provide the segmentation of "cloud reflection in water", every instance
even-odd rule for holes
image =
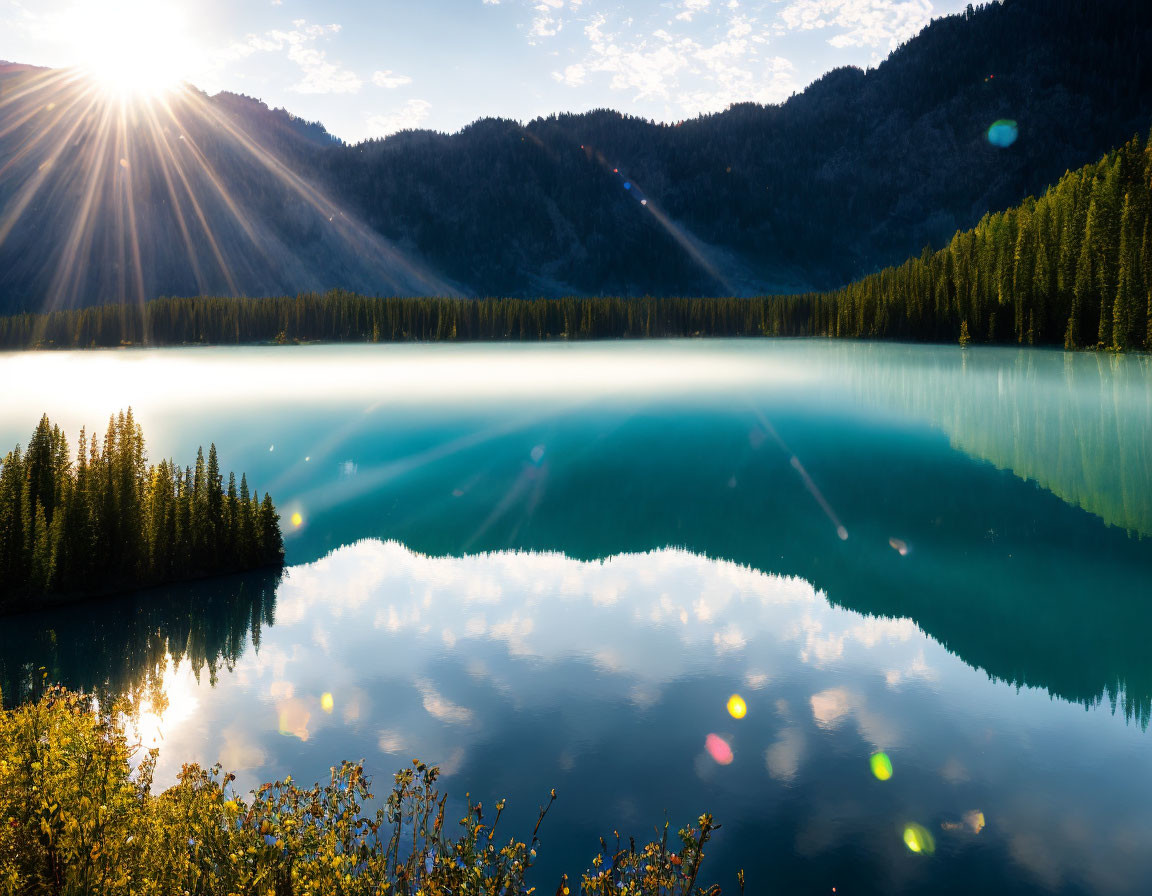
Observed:
[[[735,843],[759,830],[795,861],[812,861],[869,842],[875,874],[891,875],[892,891],[905,888],[945,855],[985,843],[1030,869],[1044,857],[1043,881],[1081,881],[1107,892],[1112,868],[1152,871],[1137,841],[1152,831],[1121,768],[1131,768],[1143,734],[1118,718],[996,683],[951,655],[908,620],[872,618],[832,607],[811,584],[672,549],[583,562],[559,554],[510,552],[430,559],[394,543],[364,541],[288,572],[277,598],[276,623],[210,694],[201,689],[198,713],[167,726],[159,777],[172,777],[180,760],[231,760],[241,766],[242,785],[292,772],[298,778],[318,777],[338,757],[363,756],[383,776],[415,754],[443,765],[451,785],[531,805],[543,786],[560,786],[567,797],[554,838],[582,837],[600,805],[625,807],[635,822],[710,809],[730,823]],[[870,756],[884,749],[901,773],[880,785],[870,767]],[[1089,761],[1068,752],[1090,730],[1098,753]],[[748,715],[736,723],[725,703],[739,685]],[[904,831],[914,823],[921,849],[914,867]],[[325,712],[325,695],[337,695],[332,712]],[[1136,777],[1151,784],[1146,766]]]

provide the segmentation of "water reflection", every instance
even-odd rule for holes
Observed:
[[[667,809],[676,820],[712,810],[726,825],[710,859],[720,869],[748,868],[749,878],[796,892],[835,885],[843,892],[970,892],[994,878],[1000,892],[1026,892],[1038,886],[1123,893],[1152,874],[1151,826],[1142,797],[1152,783],[1145,734],[1106,712],[1089,713],[1033,690],[1005,687],[959,661],[909,620],[869,616],[836,608],[811,583],[673,549],[583,562],[555,553],[498,552],[459,558],[429,558],[397,544],[366,540],[287,572],[278,592],[274,626],[260,628],[259,648],[241,649],[250,618],[230,601],[221,606],[230,635],[210,638],[160,626],[175,647],[210,640],[231,667],[213,683],[187,663],[174,670],[149,650],[135,651],[184,711],[159,714],[160,779],[170,779],[184,760],[223,761],[248,785],[287,773],[311,780],[339,757],[362,757],[384,775],[416,754],[443,765],[451,791],[509,797],[510,822],[530,825],[540,793],[555,785],[561,793],[541,855],[545,878],[572,871],[594,854],[605,824],[643,836]],[[744,715],[728,708],[738,692]]]
[[[607,345],[328,347],[3,356],[4,367],[63,361],[71,379],[132,396],[133,382],[167,382],[167,373],[201,369],[160,404],[147,387],[140,412],[159,457],[212,438],[224,463],[278,496],[285,518],[290,563],[308,562],[365,537],[395,539],[431,556],[506,550],[556,551],[586,561],[674,545],[762,570],[799,576],[825,591],[831,601],[867,614],[909,618],[963,659],[997,678],[1090,706],[1106,704],[1144,728],[1152,714],[1152,676],[1142,633],[1152,630],[1152,605],[1144,597],[1152,556],[1152,473],[1152,359],[1054,352],[770,340]],[[18,401],[39,409],[53,404],[37,376]]]
[[[968,892],[1054,889],[1136,893],[1152,875],[1148,813],[1138,799],[1152,784],[1145,729],[1152,713],[1152,667],[1147,658],[1152,531],[1152,376],[1149,358],[813,342],[661,345],[331,348],[68,355],[64,372],[93,391],[71,410],[73,431],[101,401],[136,405],[157,457],[214,439],[223,462],[276,493],[285,516],[291,569],[272,604],[271,582],[240,594],[203,582],[181,597],[141,598],[7,620],[0,632],[0,683],[7,701],[34,694],[41,665],[57,680],[108,695],[150,685],[171,699],[143,722],[164,745],[162,775],[187,758],[224,762],[248,783],[284,774],[321,778],[335,759],[365,757],[382,774],[417,754],[444,765],[453,790],[506,797],[530,827],[539,795],[555,784],[563,796],[543,869],[572,871],[596,852],[602,824],[636,827],[711,810],[726,823],[714,857],[786,892]],[[31,420],[67,395],[3,356],[0,371],[30,385],[3,413],[0,430],[22,440]],[[171,383],[172,365],[197,374],[163,393],[136,384]]]
[[[1108,523],[1145,536],[1152,535],[1152,356],[995,349],[956,351],[925,350],[922,346],[830,345],[825,354],[828,378],[849,383],[853,394],[870,406],[928,422],[947,433],[955,447],[1046,488],[1063,499],[1098,516]]]
[[[103,698],[142,697],[163,684],[170,668],[183,666],[199,683],[202,677],[213,686],[222,670],[231,671],[250,645],[258,649],[264,628],[274,623],[275,592],[280,580],[280,572],[264,571],[203,583],[156,589],[131,596],[88,603],[52,610],[5,617],[0,628],[0,691],[6,706],[36,698],[45,680]]]
[[[1037,483],[1067,501],[1129,531],[1152,536],[1152,356],[979,347],[967,348],[793,339],[542,345],[329,346],[142,350],[122,352],[0,353],[0,373],[27,386],[7,399],[0,421],[0,445],[22,440],[35,419],[47,409],[71,432],[131,403],[160,453],[186,450],[178,436],[193,423],[215,429],[239,412],[235,426],[266,414],[272,434],[285,433],[289,439],[259,438],[244,449],[282,456],[259,458],[261,465],[300,476],[305,462],[338,463],[345,476],[359,466],[340,451],[382,412],[397,421],[418,409],[500,408],[530,411],[510,427],[608,403],[640,405],[665,400],[750,407],[771,434],[763,410],[800,405],[834,414],[869,412],[941,428],[959,449]],[[495,427],[462,435],[462,442],[430,446],[428,455],[391,459],[399,465],[375,470],[390,479],[508,433],[507,418]],[[301,445],[297,430],[338,407],[350,410],[336,423],[312,427],[300,453],[285,447]]]

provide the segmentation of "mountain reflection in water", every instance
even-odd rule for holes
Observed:
[[[1147,727],[1152,706],[1148,580],[1152,558],[1152,359],[1038,351],[768,340],[547,346],[334,346],[0,355],[0,376],[25,385],[0,414],[0,436],[20,441],[43,409],[72,429],[130,403],[163,457],[215,440],[223,463],[274,494],[285,516],[289,567],[283,581],[227,580],[5,619],[0,627],[0,684],[7,704],[35,695],[43,676],[105,697],[134,692],[146,700],[139,736],[161,745],[161,776],[172,777],[182,761],[225,762],[248,785],[286,773],[313,781],[341,758],[363,758],[383,777],[415,755],[444,764],[449,792],[509,800],[512,823],[530,829],[539,798],[555,785],[561,794],[541,856],[544,876],[585,867],[607,825],[645,836],[667,809],[674,824],[711,810],[725,825],[709,857],[727,890],[736,867],[748,868],[750,885],[790,892],[1147,892],[1152,866]],[[909,852],[907,832],[934,837],[935,855]],[[874,775],[872,753],[888,755],[891,777]],[[725,708],[735,693],[747,712],[738,719]]]
[[[886,618],[837,608],[809,583],[674,549],[581,562],[555,553],[496,552],[457,558],[423,556],[395,543],[363,541],[286,572],[273,608],[257,586],[224,593],[206,614],[177,601],[151,603],[149,623],[117,628],[142,609],[124,603],[99,635],[86,630],[83,616],[51,636],[20,619],[27,640],[71,659],[57,668],[80,685],[160,683],[169,705],[155,720],[161,780],[171,779],[184,761],[225,762],[247,786],[291,772],[297,778],[321,777],[338,757],[363,757],[382,776],[417,755],[444,766],[449,790],[509,798],[512,824],[528,824],[539,795],[555,785],[562,795],[543,853],[542,873],[573,872],[593,854],[604,825],[627,827],[642,837],[667,809],[674,820],[708,809],[726,824],[711,858],[717,868],[746,866],[760,879],[809,885],[831,867],[849,868],[866,892],[961,891],[992,874],[1008,893],[1044,885],[1129,893],[1131,880],[1152,879],[1151,826],[1140,795],[1152,782],[1144,732],[1122,720],[990,680],[953,657],[908,618]],[[932,830],[939,850],[930,865],[913,863],[900,833],[911,822]],[[869,770],[870,755],[879,749],[890,755],[895,774],[882,783]],[[4,656],[21,656],[21,670],[36,667],[39,647],[4,644]],[[726,707],[732,693],[740,693],[748,713],[737,720]],[[124,635],[124,663],[114,662],[116,631]],[[164,639],[179,664],[164,661]],[[717,761],[713,737],[729,751]],[[85,671],[80,650],[97,661]]]

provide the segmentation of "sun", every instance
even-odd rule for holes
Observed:
[[[155,96],[182,85],[190,76],[197,58],[189,34],[189,23],[184,10],[177,5],[159,0],[102,0],[88,3],[74,10],[69,23],[79,69],[107,91],[120,96]]]

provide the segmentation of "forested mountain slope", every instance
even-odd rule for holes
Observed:
[[[984,216],[975,228],[957,233],[945,248],[871,275],[832,294],[823,304],[835,317],[818,321],[813,328],[829,335],[947,341],[1031,344],[1062,344],[1067,348],[1092,347],[1111,350],[1152,349],[1152,143],[1136,137],[1095,164],[1070,172],[1038,199],[1030,197],[1017,208]]]
[[[396,239],[410,239],[441,272],[484,294],[735,294],[833,287],[947,241],[957,229],[973,226],[985,212],[1012,206],[1149,127],[1152,114],[1152,4],[1138,0],[1010,0],[963,15],[937,20],[874,70],[836,69],[781,106],[742,105],[678,125],[658,125],[606,111],[536,120],[523,129],[511,122],[483,121],[452,137],[414,132],[326,155],[325,176],[376,228]],[[1020,137],[1011,147],[995,147],[986,139],[990,124],[1004,118],[1016,120]],[[640,190],[651,206],[682,228],[698,258],[636,198]]]
[[[56,308],[175,295],[271,295],[339,287],[372,294],[547,295],[737,295],[833,288],[947,240],[991,211],[1009,207],[1148,128],[1152,114],[1152,5],[1140,0],[1008,0],[934,22],[873,70],[836,69],[780,106],[744,105],[679,124],[657,124],[605,111],[518,123],[486,118],[453,135],[412,131],[355,146],[340,145],[321,129],[244,97],[190,93],[161,114],[152,108],[125,115],[50,71],[0,71],[0,310]],[[1020,137],[1010,146],[991,145],[987,128],[998,119],[1015,119]]]
[[[975,228],[955,233],[949,244],[830,292],[758,297],[635,298],[605,297],[467,300],[441,297],[369,298],[340,290],[277,298],[200,297],[158,300],[127,308],[114,304],[85,309],[0,317],[0,348],[16,348],[306,341],[458,341],[716,336],[832,336],[853,338],[1042,345],[1116,350],[1152,350],[1152,134],[1148,140],[1137,136],[1096,162],[1068,173],[1038,198],[1029,197],[1018,207],[984,216]]]

